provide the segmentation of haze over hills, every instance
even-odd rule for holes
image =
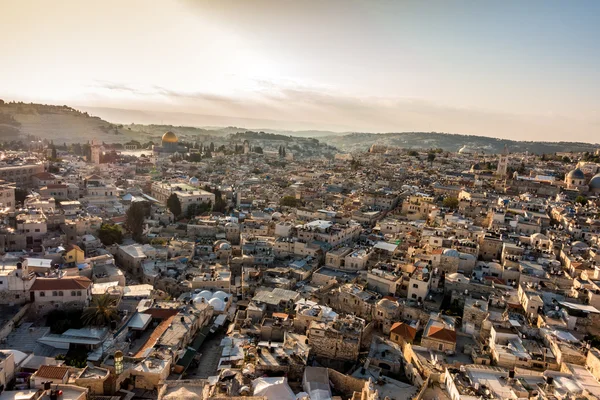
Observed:
[[[128,109],[103,107],[76,106],[81,110],[118,124],[155,124],[179,126],[190,126],[201,127],[213,130],[218,130],[222,127],[242,127],[238,131],[254,130],[277,133],[288,132],[293,133],[297,136],[308,136],[313,137],[337,134],[333,131],[348,131],[347,127],[343,127],[331,124],[325,126],[305,121],[287,121],[270,119],[250,118],[243,118],[232,116],[209,115],[183,112],[157,111],[132,110]],[[297,131],[300,126],[304,131]]]
[[[204,141],[223,140],[232,135],[250,130],[289,136],[317,138],[342,152],[365,151],[374,143],[405,148],[420,149],[441,148],[447,151],[457,151],[464,146],[488,153],[501,152],[505,145],[512,151],[528,151],[532,153],[551,153],[563,151],[591,151],[600,145],[577,142],[562,142],[518,141],[481,136],[428,132],[372,133],[338,132],[323,130],[308,130],[296,131],[278,128],[271,125],[269,129],[259,128],[272,122],[276,125],[280,121],[269,121],[169,112],[161,113],[104,108],[82,107],[80,110],[66,106],[18,103],[0,103],[0,140],[17,140],[28,134],[60,143],[70,143],[90,141],[94,139],[110,143],[123,143],[134,140],[144,143],[151,140],[156,142],[166,130],[172,130],[190,140]],[[198,125],[191,123],[177,124],[174,120],[189,121],[198,120]],[[104,118],[92,116],[94,110]],[[232,126],[240,123],[240,127]]]

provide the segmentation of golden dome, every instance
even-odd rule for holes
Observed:
[[[176,143],[178,142],[178,138],[177,137],[173,132],[169,131],[162,136],[162,142],[165,143]]]

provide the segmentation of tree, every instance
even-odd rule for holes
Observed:
[[[178,197],[175,193],[172,193],[167,200],[167,206],[171,212],[176,217],[178,217],[182,212],[182,208],[181,203]]]
[[[298,204],[298,200],[293,196],[285,196],[281,198],[280,203],[281,206],[290,207],[296,207]]]
[[[455,209],[458,207],[459,203],[458,199],[455,197],[449,197],[451,196],[444,198],[443,202],[443,206],[451,209]]]
[[[434,160],[435,160],[436,156],[434,152],[429,152],[427,156],[427,159],[430,164],[431,166]]]
[[[587,204],[588,200],[585,196],[580,195],[575,199],[575,203],[582,204],[580,205],[585,206]]]
[[[146,207],[143,202],[133,202],[127,211],[126,216],[125,227],[132,235],[135,240],[140,241],[142,237],[144,220],[147,214]]]
[[[215,148],[215,146],[213,142],[211,142],[209,148],[211,153],[214,152]]]
[[[51,158],[54,160],[58,159],[57,158],[57,153],[56,146],[53,144],[52,143],[51,150]]]
[[[118,316],[115,299],[111,298],[109,294],[104,294],[98,297],[94,297],[89,307],[86,307],[83,313],[82,318],[85,325],[99,326],[103,327],[109,325],[113,321],[118,321]]]
[[[123,235],[121,229],[117,225],[104,223],[102,224],[98,233],[98,236],[100,240],[104,245],[109,246],[115,244],[121,244],[123,239]]]
[[[253,152],[259,154],[263,154],[263,150],[262,147],[258,146],[256,146],[253,148]]]
[[[16,190],[15,188],[15,203],[20,204],[18,203],[23,204],[29,193],[27,190],[17,188]]]

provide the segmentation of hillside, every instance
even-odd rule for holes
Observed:
[[[129,131],[121,125],[116,125],[67,106],[62,106],[19,103],[0,103],[0,140],[18,140],[27,135],[32,135],[44,139],[52,140],[57,143],[64,143],[85,142],[95,139],[108,142],[126,142],[132,139],[136,139],[136,134]]]
[[[375,143],[390,146],[396,146],[404,148],[418,149],[441,148],[447,151],[457,151],[464,146],[487,153],[500,153],[506,145],[511,152],[522,152],[526,151],[537,154],[574,151],[579,152],[591,151],[600,147],[600,144],[593,144],[577,142],[554,142],[518,141],[479,136],[430,132],[405,132],[403,133],[387,133],[383,134],[367,133],[353,133],[341,136],[335,135],[320,138],[321,140],[346,152],[368,150],[371,145]]]

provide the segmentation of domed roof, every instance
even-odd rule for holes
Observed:
[[[567,179],[586,179],[582,170],[578,168],[576,168],[568,173],[567,175]]]
[[[600,189],[600,173],[599,173],[592,177],[589,183],[590,189]]]
[[[197,185],[199,181],[198,178],[194,177],[192,177],[189,179],[189,183],[193,185]]]
[[[162,142],[165,143],[176,143],[178,142],[178,138],[177,137],[173,132],[169,131],[167,131],[162,137]]]
[[[221,299],[219,300],[225,301],[226,298],[230,297],[230,295],[222,291],[218,291],[213,294],[213,299]]]
[[[457,250],[453,249],[446,249],[443,251],[443,255],[450,257],[459,257],[459,253]]]
[[[213,307],[215,311],[220,312],[224,311],[225,309],[225,304],[221,299],[217,298],[211,298],[213,299],[209,300],[209,304]]]
[[[205,302],[211,299],[213,295],[212,292],[208,291],[209,290],[205,290],[193,296],[194,303],[195,302],[201,302],[203,298]]]

